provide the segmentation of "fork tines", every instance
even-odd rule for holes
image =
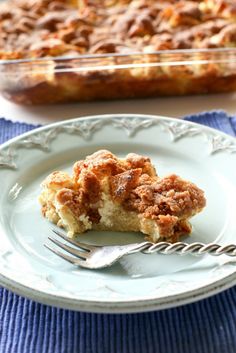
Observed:
[[[66,254],[65,253],[58,250],[47,243],[44,244],[45,247],[57,255],[71,263],[80,265],[82,261],[85,262],[89,253],[94,247],[87,244],[81,243],[69,238],[64,234],[61,232],[57,230],[53,229],[53,232],[58,236],[69,243],[75,246],[73,247],[69,246],[65,243],[57,240],[56,238],[49,236],[48,239],[49,240],[60,248],[62,249],[73,256],[73,257]]]

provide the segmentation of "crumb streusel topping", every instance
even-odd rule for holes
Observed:
[[[175,49],[236,47],[236,4],[234,0],[158,0],[108,0],[104,1],[98,0],[10,0],[0,6],[0,59],[35,58],[49,56],[78,56],[82,54],[147,52],[159,50]]]
[[[141,231],[151,240],[155,242],[166,239],[173,242],[178,240],[181,235],[187,235],[192,231],[188,220],[203,209],[206,203],[203,191],[194,184],[181,178],[175,174],[162,178],[158,176],[149,158],[132,153],[127,155],[125,159],[120,159],[110,152],[105,150],[100,150],[83,160],[75,163],[72,177],[63,172],[52,172],[43,183],[43,191],[40,197],[43,215],[53,222],[66,228],[71,236],[75,233],[82,233],[89,229],[132,231]]]

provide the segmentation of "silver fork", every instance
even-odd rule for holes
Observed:
[[[223,246],[213,243],[208,244],[196,243],[189,244],[182,242],[178,242],[173,244],[166,242],[160,242],[156,244],[149,242],[135,243],[126,245],[108,246],[101,246],[86,244],[69,238],[64,234],[57,230],[52,230],[56,235],[73,245],[72,247],[50,236],[48,239],[59,247],[73,256],[70,256],[58,250],[47,243],[43,245],[57,255],[66,260],[74,265],[90,269],[98,269],[108,267],[115,263],[123,256],[139,252],[147,254],[159,253],[161,254],[168,255],[172,254],[185,255],[189,254],[197,256],[207,254],[218,256],[223,254],[229,256],[236,257],[236,245],[234,244]]]

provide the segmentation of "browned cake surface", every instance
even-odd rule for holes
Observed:
[[[147,97],[227,92],[236,91],[236,78],[235,53],[199,51],[199,49],[236,48],[236,0],[157,0],[15,0],[9,0],[0,5],[0,59],[38,59],[26,63],[6,64],[1,66],[3,75],[0,84],[0,90],[7,98],[21,104],[39,104],[123,98]],[[197,49],[192,53],[186,53],[185,49]],[[170,54],[166,54],[166,50],[173,50]],[[93,57],[96,54],[104,57]],[[89,54],[89,59],[83,56]]]
[[[128,154],[125,159],[119,159],[109,151],[101,150],[83,160],[75,163],[72,179],[67,173],[57,172],[53,173],[43,182],[44,190],[41,196],[41,201],[43,213],[46,217],[71,231],[71,235],[76,232],[81,233],[88,229],[94,229],[132,231],[141,231],[147,235],[151,241],[156,241],[167,239],[172,242],[178,240],[179,236],[189,234],[192,228],[187,220],[203,209],[206,203],[203,191],[194,184],[179,177],[174,174],[163,178],[158,176],[149,158],[134,154]],[[79,225],[70,227],[63,220],[63,216],[66,220],[68,214],[73,215],[73,222],[83,222]],[[50,215],[53,210],[53,216]]]
[[[155,50],[200,48],[235,47],[236,43],[236,5],[235,0],[200,0],[196,1],[170,0],[116,0],[112,1],[88,0],[58,0],[54,1],[48,0],[10,0],[5,4],[0,5],[0,58],[22,58],[52,56],[77,56],[88,53],[116,53],[149,52]]]

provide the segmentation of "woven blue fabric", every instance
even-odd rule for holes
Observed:
[[[16,295],[5,289],[0,288],[0,353],[236,353],[236,286],[213,297],[189,305],[167,310],[149,313],[113,315],[81,313],[54,308],[40,304]],[[236,117],[229,120],[225,112],[217,111],[186,117],[187,120],[201,123],[226,132],[232,135],[236,136]],[[20,123],[13,123],[0,118],[0,143],[23,132],[34,128],[34,126]]]

